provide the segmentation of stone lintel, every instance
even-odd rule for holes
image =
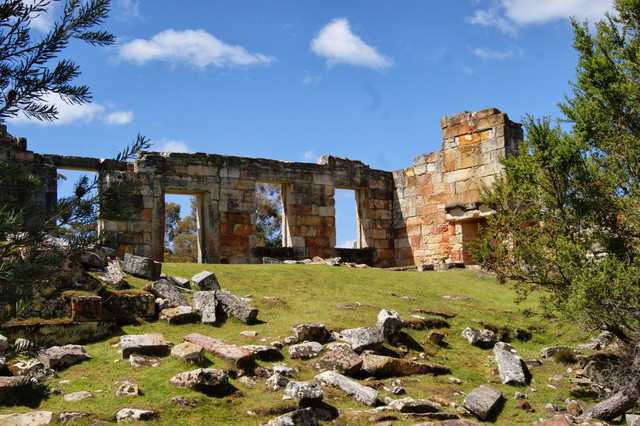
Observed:
[[[480,218],[484,218],[493,214],[495,212],[490,207],[483,203],[477,202],[472,203],[448,205],[445,208],[447,222],[455,222],[471,220]]]

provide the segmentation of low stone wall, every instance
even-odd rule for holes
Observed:
[[[9,341],[13,341],[18,338],[24,338],[33,342],[44,343],[48,345],[59,345],[97,341],[112,335],[116,332],[117,328],[116,324],[112,322],[92,321],[94,322],[83,322],[63,321],[58,320],[27,324],[13,323],[5,324],[0,327],[0,333],[8,338]]]

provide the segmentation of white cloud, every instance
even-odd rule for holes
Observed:
[[[188,146],[186,142],[166,139],[162,139],[160,143],[157,147],[153,147],[152,151],[161,152],[178,152],[187,153],[194,152]]]
[[[114,5],[112,10],[117,20],[124,21],[130,21],[138,19],[142,19],[139,10],[139,6],[140,2],[132,0],[117,0]]]
[[[336,245],[337,248],[354,248],[354,246],[357,240],[353,239],[355,240],[349,240],[343,241],[343,242]]]
[[[463,73],[469,75],[473,74],[474,72],[472,68],[468,66],[462,65],[461,70],[462,68]]]
[[[588,19],[593,22],[604,17],[605,12],[613,12],[613,0],[538,0],[534,1],[528,0],[493,0],[491,6],[485,9],[476,10],[469,21],[483,26],[494,26],[506,34],[515,35],[518,26],[530,24],[540,24],[559,19],[566,19],[573,17],[581,21]]]
[[[393,65],[393,61],[389,58],[379,53],[376,48],[368,45],[359,37],[352,33],[347,19],[342,18],[340,19],[335,19],[321,29],[318,35],[311,43],[311,47],[312,51],[322,57],[326,58],[328,67],[341,63],[357,66],[363,66],[375,69],[384,69]]]
[[[43,33],[49,32],[53,27],[53,18],[55,3],[50,3],[45,7],[46,11],[37,14],[32,16],[31,23],[31,27]],[[34,4],[36,0],[23,0],[23,3],[30,6]]]
[[[481,48],[476,48],[472,51],[475,55],[484,60],[502,60],[515,57],[522,57],[523,53],[522,49],[518,48],[510,48],[506,50],[502,51],[498,51],[489,49]]]
[[[310,162],[317,162],[319,157],[318,157],[314,151],[310,150],[308,151],[307,151],[302,155],[302,159],[305,161]]]
[[[320,75],[315,75],[308,73],[310,72],[305,72],[305,75],[303,79],[303,84],[305,84],[305,85],[318,83],[322,80],[322,76]]]
[[[51,122],[47,121],[42,121],[30,118],[23,114],[20,114],[7,120],[13,124],[37,124],[42,126],[57,125],[63,125],[75,122],[83,122],[87,123],[96,120],[111,125],[119,125],[129,123],[133,118],[133,112],[129,111],[116,111],[112,105],[104,105],[96,103],[72,104],[66,102],[56,94],[49,94],[44,97],[45,102],[54,104],[58,111],[58,119]]]
[[[250,53],[244,47],[225,44],[214,36],[201,29],[178,31],[170,29],[157,34],[148,40],[142,39],[137,39],[120,46],[119,58],[140,64],[144,64],[151,61],[163,61],[173,63],[187,63],[200,68],[204,68],[209,65],[221,68],[229,66],[245,66],[263,64],[269,64],[275,61],[275,57],[257,53]]]

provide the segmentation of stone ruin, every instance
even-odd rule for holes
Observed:
[[[521,124],[512,121],[495,107],[475,112],[463,112],[442,117],[443,150],[415,157],[412,167],[392,172],[373,169],[361,162],[332,156],[324,156],[315,164],[200,153],[140,152],[135,162],[120,163],[116,172],[103,174],[105,159],[35,153],[27,149],[26,139],[0,133],[0,159],[25,164],[40,178],[40,188],[28,197],[45,217],[54,210],[57,199],[57,170],[64,169],[97,172],[103,186],[120,179],[139,182],[139,191],[133,199],[137,215],[127,222],[99,221],[98,227],[106,237],[105,245],[117,249],[119,255],[129,253],[162,261],[164,252],[165,194],[190,194],[197,198],[199,263],[261,263],[263,256],[294,259],[341,256],[345,261],[357,261],[383,267],[451,263],[474,264],[469,244],[477,239],[479,227],[492,212],[480,202],[479,190],[484,185],[490,185],[501,170],[500,159],[518,152],[518,143],[523,137]],[[283,248],[256,247],[256,185],[259,181],[281,185]],[[354,249],[336,248],[334,193],[336,189],[354,189],[357,206],[357,240]]]

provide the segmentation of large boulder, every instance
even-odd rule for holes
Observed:
[[[376,327],[359,327],[361,328],[350,329],[346,329],[339,332],[334,332],[333,337],[337,340],[343,341],[349,343],[355,352],[360,353],[366,349],[379,350],[384,342],[384,336],[382,330]]]
[[[490,330],[480,330],[472,327],[468,327],[462,332],[462,336],[466,338],[471,345],[484,349],[489,349],[493,347],[498,341],[498,339],[494,332]]]
[[[161,334],[157,333],[149,333],[142,335],[123,335],[120,339],[122,354],[123,359],[129,358],[130,354],[138,354],[156,356],[165,356],[168,351],[169,345]]]
[[[317,382],[308,382],[290,381],[285,388],[284,391],[285,396],[295,400],[299,408],[319,405],[323,397],[323,393],[322,389]]]
[[[319,371],[334,371],[341,374],[352,376],[359,372],[363,363],[363,359],[354,351],[350,347],[345,345],[346,346],[338,346],[334,349],[330,351],[313,363],[312,367]]]
[[[370,406],[376,405],[379,395],[378,391],[369,387],[360,384],[344,376],[333,371],[326,371],[315,376],[314,379],[324,385],[338,388],[357,401],[363,404]]]
[[[210,368],[203,368],[177,374],[170,380],[173,385],[193,389],[210,395],[221,396],[228,394],[230,390],[227,373],[223,370],[218,370]]]
[[[463,406],[477,416],[482,420],[486,420],[499,404],[503,397],[502,392],[487,385],[481,385],[481,386],[471,391],[465,398],[463,402]]]
[[[450,374],[450,369],[441,365],[424,363],[420,362],[367,353],[363,353],[361,356],[363,360],[362,370],[371,375],[377,378],[381,378],[399,376],[406,376],[416,374],[432,374],[436,375],[443,374]]]
[[[148,291],[157,297],[167,300],[169,307],[185,306],[189,305],[184,295],[179,291],[178,287],[170,283],[168,280],[161,279],[144,287],[146,291]]]
[[[253,324],[257,318],[258,310],[250,305],[245,301],[230,291],[225,289],[215,291],[216,300],[217,299],[221,308],[226,315],[233,317],[246,324]]]
[[[125,273],[155,281],[159,279],[161,274],[162,264],[151,259],[126,253],[124,256],[124,262],[123,269]]]
[[[493,350],[503,384],[523,386],[527,384],[527,381],[524,364],[511,345],[503,342],[499,342],[494,346]]]
[[[207,271],[202,271],[191,278],[191,281],[194,288],[199,291],[206,291],[219,290],[220,286],[214,273]]]
[[[85,347],[80,345],[66,345],[64,346],[54,346],[47,349],[43,350],[38,353],[38,359],[43,363],[45,367],[57,370],[65,368],[69,366],[92,358],[86,351]]]
[[[200,312],[201,316],[201,322],[204,324],[215,324],[217,319],[216,316],[216,303],[215,291],[198,291],[193,294],[193,308]]]
[[[240,368],[253,368],[255,365],[255,356],[254,352],[248,349],[234,345],[228,344],[221,340],[211,338],[198,333],[193,333],[183,337],[183,341],[197,344],[203,347],[208,352],[216,356],[229,361]]]
[[[324,324],[316,323],[302,323],[292,327],[292,331],[297,340],[301,342],[306,341],[312,341],[321,343],[325,343],[330,340],[331,336],[329,332],[326,328]]]

